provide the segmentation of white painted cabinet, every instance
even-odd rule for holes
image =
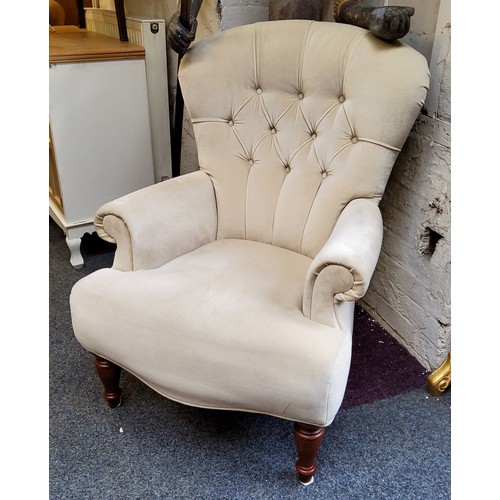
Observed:
[[[74,27],[60,26],[50,33],[49,103],[50,133],[49,155],[50,171],[49,194],[49,213],[66,234],[71,263],[75,268],[83,265],[80,247],[81,236],[95,230],[93,222],[96,210],[103,204],[125,194],[154,183],[154,172],[144,53],[144,48]]]

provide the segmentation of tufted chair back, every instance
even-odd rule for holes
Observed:
[[[394,163],[423,104],[428,84],[427,63],[422,55],[400,42],[390,44],[379,40],[366,30],[350,25],[297,20],[253,24],[217,34],[195,44],[183,58],[179,74],[187,109],[193,124],[198,150],[200,168],[211,177],[215,191],[218,215],[217,238],[249,239],[279,246],[313,258],[327,240],[343,208],[353,199],[364,198],[380,201]]]

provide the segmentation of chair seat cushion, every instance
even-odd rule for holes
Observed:
[[[113,269],[102,269],[80,280],[72,290],[71,303],[73,326],[76,337],[86,349],[119,365],[168,398],[198,407],[258,412],[315,425],[330,425],[339,407],[344,393],[350,363],[351,341],[350,333],[313,322],[302,314],[302,298],[306,272],[311,262],[309,257],[276,246],[248,240],[228,239],[215,241],[169,262],[158,269],[124,272]]]

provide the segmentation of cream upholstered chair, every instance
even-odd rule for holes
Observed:
[[[365,294],[380,253],[383,229],[378,205],[395,161],[424,102],[429,81],[427,63],[422,55],[400,42],[390,44],[355,26],[288,19],[248,25],[219,33],[193,45],[182,60],[179,78],[196,137],[200,170],[146,188],[106,204],[97,213],[95,223],[100,237],[117,244],[113,268],[100,270],[80,280],[71,291],[71,307],[74,332],[79,342],[96,356],[96,365],[104,385],[104,397],[112,407],[120,403],[119,373],[122,367],[169,399],[199,407],[262,413],[294,422],[298,458],[296,466],[301,482],[309,482],[316,470],[316,455],[326,426],[332,423],[343,398],[350,365],[354,302]]]

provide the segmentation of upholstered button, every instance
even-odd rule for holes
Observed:
[[[341,95],[338,100],[341,104],[342,103],[345,101],[345,97],[342,95]]]
[[[292,168],[288,165],[286,165],[285,168],[286,173],[289,173],[291,169]]]
[[[275,127],[272,127],[270,131],[271,131],[271,134],[276,134],[277,131]]]
[[[233,120],[229,120],[228,123],[229,126],[234,126],[234,121]]]
[[[298,97],[299,100],[301,100],[305,97],[304,96],[302,92],[300,92],[297,97]]]
[[[316,139],[317,137],[317,135],[314,131],[311,135],[312,140],[313,139]]]
[[[353,144],[358,142],[358,138],[355,136],[353,136],[351,140],[351,141]]]
[[[249,165],[252,166],[254,165],[254,160],[250,159],[248,162]]]
[[[261,88],[257,88],[256,91],[256,93],[260,95],[261,93],[262,95],[262,91],[263,92]]]
[[[323,179],[327,177],[328,173],[325,171],[323,171],[322,174]]]

